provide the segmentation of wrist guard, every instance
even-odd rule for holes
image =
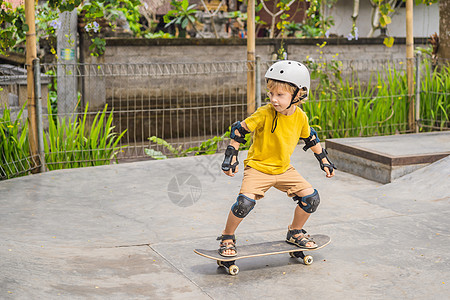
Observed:
[[[328,154],[326,150],[327,149],[322,149],[322,152],[319,154],[314,153],[315,156],[318,161],[319,161],[321,169],[324,171],[326,166],[329,170],[331,175],[334,171],[334,169],[338,169],[337,168],[330,160],[327,155]],[[326,164],[322,162],[322,159],[325,158],[328,160],[329,164]]]
[[[223,171],[229,171],[230,169],[231,168],[233,172],[234,173],[239,163],[238,158],[238,152],[240,152],[233,147],[234,146],[229,145],[226,150],[225,153],[225,157],[221,167]],[[233,157],[236,157],[236,162],[233,164],[231,164]]]
[[[320,140],[318,136],[316,131],[311,127],[310,128],[310,136],[307,138],[300,138],[305,142],[305,146],[303,148],[304,151],[306,151],[310,148],[314,146],[320,142]],[[315,136],[315,139],[312,138]]]
[[[242,126],[240,121],[237,121],[231,125],[231,127],[230,138],[242,144],[244,144],[247,142],[245,138],[246,134],[251,133],[248,131],[243,127]],[[239,134],[240,135],[236,135],[235,131],[237,130]]]

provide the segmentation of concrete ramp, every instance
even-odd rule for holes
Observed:
[[[376,204],[395,211],[399,213],[407,213],[414,212],[418,213],[431,212],[435,212],[442,208],[447,208],[450,203],[450,156],[447,157],[393,181],[392,183],[370,190],[364,193],[359,193],[359,196],[364,198],[371,203]]]
[[[443,158],[450,155],[450,131],[445,132],[439,132],[385,136],[354,138],[330,139],[326,141],[326,146],[331,159],[335,162],[339,170],[351,173],[367,179],[383,183],[388,183],[394,180]]]

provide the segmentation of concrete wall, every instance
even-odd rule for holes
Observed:
[[[107,45],[103,60],[104,63],[170,63],[211,62],[241,60],[246,60],[246,39],[191,39],[161,40],[122,38],[107,38]],[[276,54],[282,42],[287,51],[289,59],[304,61],[307,56],[319,57],[317,44],[321,44],[326,41],[327,45],[321,49],[328,58],[339,52],[339,59],[343,60],[368,59],[393,59],[406,57],[405,38],[396,38],[394,46],[388,49],[383,43],[383,38],[365,38],[349,41],[345,38],[313,39],[287,39],[283,41],[278,39],[263,39],[256,39],[256,55],[260,56],[263,61],[271,60],[274,54]],[[426,38],[415,38],[415,46],[423,46],[426,42]]]
[[[0,79],[0,107],[2,108],[6,105],[9,107],[22,107],[26,103],[27,99],[27,82],[26,75],[22,76],[16,76],[4,79],[5,77]],[[47,108],[48,89],[49,79],[41,79],[41,88],[42,106]]]

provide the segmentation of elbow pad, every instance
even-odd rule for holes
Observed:
[[[230,138],[242,144],[244,144],[248,141],[245,140],[245,135],[251,132],[247,131],[244,127],[243,128],[240,121],[235,121],[237,122],[233,123],[231,127]],[[238,135],[234,132],[237,130],[239,134],[240,135]]]
[[[316,131],[311,127],[310,128],[310,136],[307,138],[300,138],[305,142],[305,146],[303,148],[304,151],[306,151],[310,148],[314,146],[320,142],[320,139],[319,139]],[[315,139],[312,138],[315,137]]]

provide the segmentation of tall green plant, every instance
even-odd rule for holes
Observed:
[[[88,107],[87,105],[81,120],[63,117],[56,119],[56,123],[52,117],[52,109],[50,103],[48,103],[49,117],[49,130],[44,136],[44,145],[46,156],[46,162],[50,170],[58,169],[94,166],[109,164],[112,159],[115,159],[118,152],[122,147],[117,146],[126,131],[126,130],[119,134],[113,131],[115,127],[112,126],[113,116],[112,111],[107,118],[107,105],[102,112],[97,113],[90,127],[87,123]]]
[[[440,70],[433,70],[429,59],[424,60],[425,73],[421,81],[420,108],[421,127],[420,128],[421,131],[428,131],[434,128],[441,129],[441,130],[450,128],[450,121],[449,117],[450,111],[450,65],[443,65]]]
[[[311,99],[305,103],[304,107],[308,115],[313,116],[312,125],[318,127],[323,137],[328,138],[334,138],[354,136],[366,136],[390,134],[407,131],[408,94],[406,80],[406,75],[404,71],[399,71],[393,65],[389,65],[377,74],[375,83],[372,76],[367,83],[361,83],[359,79],[349,80],[335,80],[329,84],[329,77],[321,78],[320,88],[315,93],[311,93]]]
[[[28,122],[20,120],[26,105],[25,103],[19,112],[15,120],[11,120],[11,111],[5,106],[2,117],[0,117],[0,179],[8,179],[22,174],[26,174],[30,167],[28,160],[30,156],[28,137]]]

